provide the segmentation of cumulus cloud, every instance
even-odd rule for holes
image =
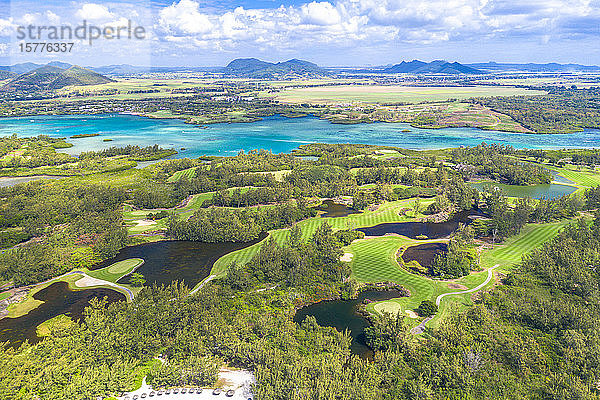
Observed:
[[[0,18],[0,36],[9,36],[13,34],[15,27],[16,29],[16,23],[15,25],[12,17],[10,18],[4,19]]]
[[[108,20],[116,18],[114,14],[109,11],[108,7],[100,4],[92,3],[86,3],[74,14],[78,17],[85,20],[95,21]]]
[[[212,24],[209,19],[208,16],[199,12],[199,4],[192,0],[182,0],[178,3],[175,3],[163,9],[159,13],[159,25],[167,29],[189,34],[193,34],[209,32],[212,28]]]
[[[333,25],[341,23],[341,16],[336,8],[330,2],[316,2],[312,2],[301,6],[301,12],[304,18],[304,21],[310,24],[321,25]]]

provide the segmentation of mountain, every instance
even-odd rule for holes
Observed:
[[[91,85],[112,82],[115,81],[93,71],[76,66],[72,66],[67,69],[65,69],[50,65],[44,65],[28,72],[19,75],[10,80],[3,86],[0,89],[6,91],[16,91],[25,92],[42,91],[56,89],[71,85]]]
[[[68,63],[57,61],[52,61],[45,65],[47,65],[57,67],[63,69],[67,69],[73,66],[73,65]]]
[[[485,63],[478,63],[466,64],[470,67],[490,72],[539,72],[600,72],[600,66],[595,66],[576,64],[568,64],[548,63],[544,64],[528,63],[521,64],[515,63],[504,63],[489,62]]]
[[[227,75],[252,78],[279,78],[289,76],[323,76],[328,74],[324,69],[313,63],[303,60],[293,59],[283,62],[273,63],[267,62],[253,58],[237,59],[230,62],[221,72]]]
[[[14,72],[12,73],[20,74],[32,71],[33,70],[42,66],[42,65],[29,62],[25,63],[23,63],[15,64],[11,66],[0,66],[0,70]]]
[[[10,72],[12,71],[0,70],[0,80],[4,80],[9,78],[15,75],[13,74],[15,73]]]
[[[444,60],[438,60],[428,63],[417,60],[415,60],[408,62],[403,61],[403,62],[384,69],[379,72],[384,73],[399,73],[422,74],[449,74],[453,75],[458,74],[479,74],[484,73],[477,69],[455,62],[448,62]]]

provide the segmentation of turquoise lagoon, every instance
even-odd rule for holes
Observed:
[[[234,155],[241,150],[266,149],[275,153],[288,152],[302,144],[313,143],[359,143],[394,146],[416,150],[478,145],[482,142],[511,145],[517,148],[565,148],[600,147],[600,130],[588,129],[574,134],[522,134],[483,130],[471,128],[417,129],[403,123],[380,123],[347,125],[335,124],[314,117],[288,118],[279,116],[269,117],[261,121],[250,123],[215,124],[204,126],[191,125],[176,119],[154,119],[130,115],[114,114],[94,115],[40,116],[0,118],[0,136],[7,136],[15,133],[20,136],[36,136],[41,134],[67,138],[76,134],[99,133],[96,137],[69,139],[74,147],[62,150],[71,154],[77,154],[81,152],[131,144],[142,146],[157,144],[165,148],[174,148],[180,152],[176,157],[197,157],[203,155]],[[411,132],[401,132],[407,128]],[[113,139],[104,143],[103,139]]]

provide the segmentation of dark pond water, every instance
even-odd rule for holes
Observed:
[[[365,344],[364,330],[369,324],[368,320],[356,312],[359,304],[366,299],[373,301],[381,301],[401,297],[401,293],[397,291],[364,291],[359,294],[358,298],[350,300],[325,300],[302,308],[297,311],[294,317],[294,322],[299,323],[303,322],[308,316],[313,316],[319,325],[333,327],[342,332],[348,329],[352,338],[351,349],[352,353],[360,356],[363,358],[371,358],[374,352]]]
[[[162,241],[127,247],[123,249],[113,258],[96,265],[94,269],[102,268],[118,261],[133,258],[142,258],[146,262],[135,271],[144,275],[147,285],[158,284],[169,284],[173,281],[183,280],[190,289],[209,275],[215,261],[224,255],[236,250],[242,249],[257,243],[266,237],[265,233],[257,240],[246,243],[208,243],[188,241]],[[129,276],[125,276],[117,282],[121,283],[129,283]]]
[[[353,214],[359,213],[361,212],[350,208],[343,204],[336,203],[332,200],[324,200],[322,204],[316,208],[319,210],[326,212],[320,216],[323,217],[344,217]]]
[[[405,263],[412,261],[417,261],[420,265],[424,267],[428,267],[432,265],[435,258],[438,254],[442,254],[446,252],[448,247],[446,243],[426,243],[422,244],[408,247],[402,254],[402,258]]]
[[[9,341],[11,347],[17,347],[27,339],[31,343],[36,343],[42,339],[36,335],[37,326],[42,323],[61,314],[65,314],[76,320],[81,318],[84,310],[89,304],[90,300],[94,298],[106,298],[108,302],[125,301],[125,296],[118,292],[108,289],[102,289],[70,290],[67,282],[57,282],[49,286],[34,294],[33,299],[45,301],[27,314],[17,318],[4,318],[0,320],[0,342],[4,342]]]
[[[363,232],[368,236],[382,236],[386,234],[393,233],[415,239],[424,235],[429,239],[437,239],[445,237],[451,234],[458,228],[459,224],[469,224],[472,220],[471,216],[481,215],[473,209],[456,213],[450,220],[440,223],[426,222],[383,223],[372,227],[356,229]]]
[[[534,199],[553,199],[568,195],[576,191],[577,187],[560,184],[542,184],[522,186],[520,185],[511,185],[492,182],[482,182],[470,184],[474,187],[481,191],[496,188],[500,189],[506,196],[513,197],[524,198],[528,197]]]

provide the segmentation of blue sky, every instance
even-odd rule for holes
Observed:
[[[571,62],[585,64],[600,64],[600,0],[541,0],[525,1],[505,0],[276,0],[216,1],[182,0],[134,1],[55,1],[0,0],[0,65],[28,61],[40,62],[60,60],[82,65],[101,65],[125,63],[137,65],[187,65],[204,66],[223,65],[237,57],[255,57],[271,61],[301,58],[326,66],[384,65],[417,58],[424,60],[444,59],[462,62]],[[21,53],[17,33],[18,26],[80,26],[84,21],[101,29],[122,26],[128,22],[144,28],[144,40],[114,39],[97,39],[91,46],[87,40],[76,40],[71,53],[62,54]]]

